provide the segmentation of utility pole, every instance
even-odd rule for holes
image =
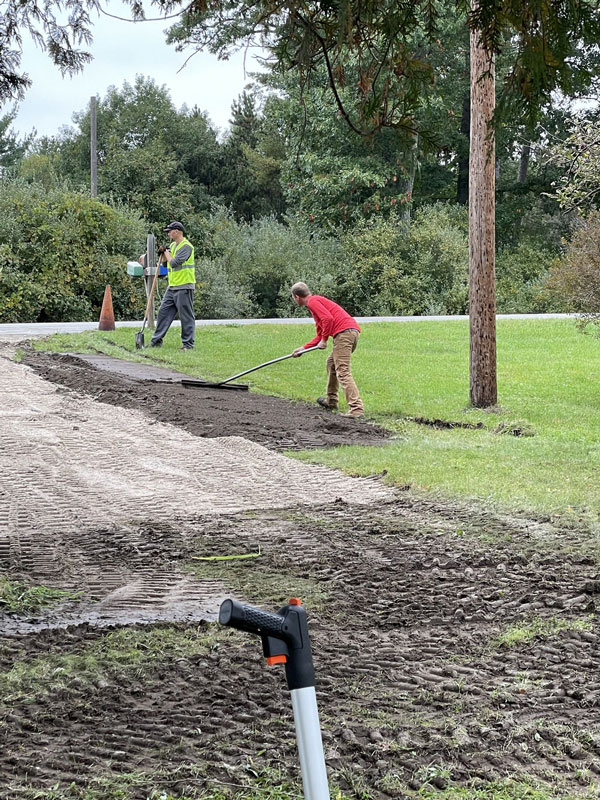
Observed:
[[[469,187],[469,310],[470,322],[470,401],[473,406],[483,408],[495,405],[497,401],[495,268],[495,135],[493,124],[495,105],[495,66],[493,53],[482,44],[480,31],[476,29],[470,31],[471,97]]]
[[[90,99],[90,118],[91,140],[90,146],[91,158],[91,197],[97,197],[97,121],[96,96],[92,96]]]

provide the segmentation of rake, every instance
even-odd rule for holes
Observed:
[[[241,390],[248,390],[250,386],[242,384],[231,384],[231,381],[270,365],[293,357],[293,352],[292,353],[276,358],[236,374],[220,382],[212,382],[201,380],[182,378],[181,383],[186,386],[201,388],[217,388]],[[304,350],[304,352],[309,352],[313,350],[320,349],[317,345]]]

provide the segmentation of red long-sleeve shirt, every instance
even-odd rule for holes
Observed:
[[[322,340],[326,340],[347,329],[355,329],[360,331],[360,327],[354,318],[347,313],[343,308],[334,302],[323,296],[315,295],[309,295],[306,305],[315,321],[317,334],[314,338],[303,347],[308,348],[316,345]]]

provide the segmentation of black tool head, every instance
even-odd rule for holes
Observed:
[[[209,382],[200,380],[190,379],[182,379],[181,384],[188,387],[205,388],[210,388],[227,389],[248,391],[250,386],[242,384]]]

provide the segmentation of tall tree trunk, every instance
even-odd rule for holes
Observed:
[[[401,190],[407,198],[407,201],[403,208],[401,217],[405,221],[409,221],[411,217],[412,203],[412,196],[418,161],[418,150],[419,138],[416,132],[411,137],[411,142],[406,157],[406,174],[402,184]]]
[[[461,119],[460,133],[464,135],[464,152],[462,149],[462,142],[460,148],[458,158],[457,193],[456,198],[458,203],[466,205],[469,199],[469,144],[468,146],[470,131],[470,96],[468,93],[463,99]]]
[[[531,151],[531,146],[529,143],[522,146],[519,165],[518,176],[517,180],[518,184],[526,184]]]
[[[488,407],[496,404],[497,399],[495,296],[495,142],[492,122],[495,106],[494,55],[481,45],[478,30],[472,31],[470,35],[471,65],[471,113],[469,191],[469,261],[470,365],[470,401],[474,407]]]

